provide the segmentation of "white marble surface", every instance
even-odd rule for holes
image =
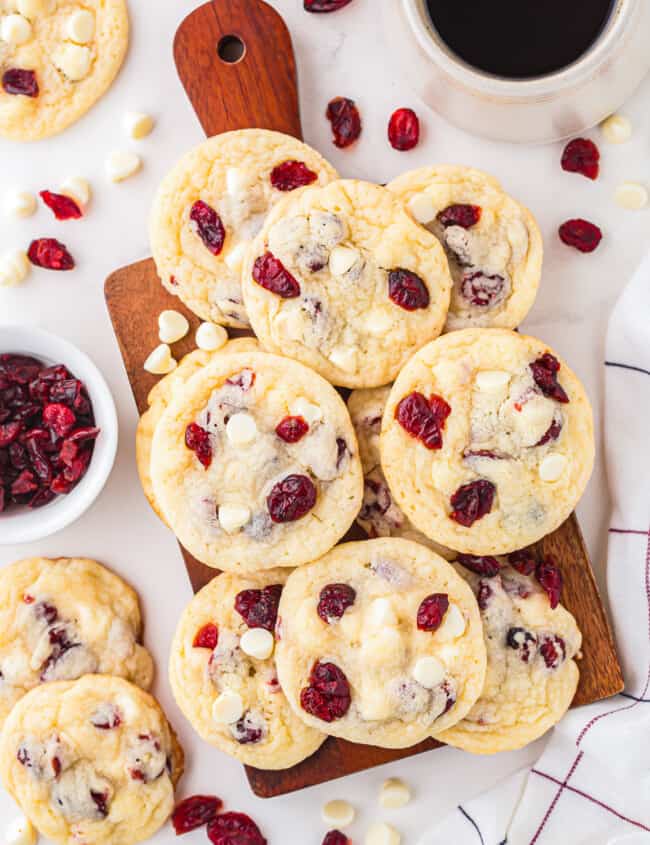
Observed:
[[[172,702],[165,674],[168,647],[176,620],[191,594],[174,540],[151,513],[140,491],[134,464],[135,408],[103,302],[102,283],[109,271],[147,255],[146,215],[157,183],[177,157],[201,138],[201,131],[177,79],[170,50],[175,29],[195,0],[160,0],[154,5],[132,0],[132,47],[125,67],[113,88],[86,118],[57,138],[29,146],[0,141],[0,195],[13,186],[28,190],[53,189],[67,176],[79,174],[91,179],[95,193],[87,220],[57,224],[46,209],[28,221],[0,224],[0,251],[27,244],[33,236],[59,236],[78,258],[78,270],[67,274],[34,272],[22,288],[0,291],[0,324],[28,322],[62,334],[89,353],[107,376],[119,409],[122,441],[115,470],[103,494],[81,521],[48,541],[0,549],[0,566],[29,555],[84,555],[104,560],[138,588],[146,611],[146,642],[156,656],[159,670],[156,690],[179,732],[187,753],[187,773],[181,794],[215,791],[230,808],[248,811],[258,820],[271,844],[296,845],[320,842],[325,828],[319,818],[322,801],[344,795],[358,806],[358,820],[350,830],[354,843],[361,842],[366,825],[380,814],[394,821],[408,844],[451,807],[537,756],[540,745],[494,758],[472,757],[447,749],[269,802],[252,797],[241,766],[198,740]],[[560,146],[520,148],[483,141],[453,129],[415,98],[397,76],[390,46],[380,31],[376,0],[355,0],[349,8],[333,15],[305,15],[300,0],[273,0],[292,30],[299,68],[305,138],[331,158],[343,174],[385,182],[402,170],[434,162],[466,163],[492,172],[539,217],[547,247],[542,292],[524,328],[553,344],[583,378],[601,419],[603,337],[608,314],[620,290],[647,247],[650,212],[629,213],[616,208],[611,197],[620,180],[649,180],[650,80],[624,109],[636,126],[632,140],[622,148],[602,144],[602,177],[596,184],[559,170]],[[355,149],[341,152],[333,147],[323,115],[327,101],[336,94],[355,98],[364,116],[364,134]],[[603,562],[607,493],[601,452],[596,472],[579,511],[596,570]],[[394,152],[385,139],[387,118],[398,105],[415,107],[425,128],[420,146],[409,154]],[[555,234],[559,222],[571,216],[587,216],[602,226],[605,238],[597,253],[586,257],[560,244]],[[379,813],[376,789],[388,773],[404,777],[416,786],[417,798],[406,810]],[[103,161],[111,149],[135,149],[144,156],[144,172],[120,186],[106,183]],[[157,118],[156,132],[143,142],[129,142],[120,125],[126,109],[150,110]],[[6,794],[0,792],[0,821],[5,823],[16,809]],[[168,826],[153,841],[158,845],[176,840]],[[197,831],[186,842],[205,842],[205,834]]]

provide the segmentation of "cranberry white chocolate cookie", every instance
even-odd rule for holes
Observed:
[[[516,328],[533,305],[541,276],[543,252],[542,237],[538,226],[530,211],[506,194],[497,180],[478,170],[457,166],[425,167],[405,173],[387,186],[402,199],[413,218],[436,236],[445,248],[454,282],[446,327],[446,331],[470,327]]]
[[[152,696],[122,679],[105,675],[88,675],[78,680],[49,684],[35,688],[16,705],[6,721],[0,737],[0,776],[5,787],[42,834],[60,845],[133,845],[153,835],[168,819],[174,807],[174,788],[183,772],[183,752],[159,705]]]
[[[156,266],[163,285],[203,319],[231,326],[248,326],[248,319],[242,302],[240,276],[243,258],[250,241],[256,236],[270,208],[288,193],[310,184],[323,185],[337,177],[336,171],[319,153],[291,136],[257,128],[224,133],[208,139],[183,156],[161,183],[153,205],[150,221],[150,241]]]
[[[276,661],[280,683],[293,709],[307,724],[351,741],[386,747],[409,747],[435,731],[449,727],[465,716],[480,695],[485,675],[486,656],[477,604],[470,589],[449,564],[423,545],[399,538],[382,538],[340,545],[319,560],[290,574],[281,597],[277,627]]]
[[[185,547],[203,563],[229,571],[254,572],[279,566],[293,567],[314,559],[328,551],[348,529],[360,507],[362,495],[362,472],[355,435],[343,400],[325,380],[298,362],[254,350],[217,353],[208,364],[192,377],[165,410],[154,432],[151,455],[151,473],[154,496],[166,521]]]
[[[51,681],[75,679],[88,673],[104,673],[122,676],[146,689],[152,684],[153,664],[150,654],[141,646],[142,623],[137,595],[122,579],[95,561],[84,559],[60,559],[32,558],[17,562],[0,570],[0,725],[19,699],[35,686]]]
[[[419,351],[406,365],[395,382],[385,409],[380,446],[382,465],[394,498],[415,526],[432,539],[462,552],[478,555],[505,554],[535,542],[557,528],[571,513],[583,492],[591,474],[594,458],[593,414],[583,386],[569,368],[540,340],[502,329],[465,329],[442,336]]]
[[[278,680],[274,657],[274,633],[280,596],[288,574],[286,570],[271,570],[260,574],[243,576],[225,573],[215,578],[194,597],[182,615],[172,644],[169,668],[171,685],[177,703],[196,731],[208,742],[246,764],[263,769],[283,769],[294,765],[312,754],[325,741],[325,734],[305,725],[289,707]]]
[[[578,684],[579,672],[575,659],[581,647],[581,634],[572,615],[559,603],[562,584],[561,572],[552,559],[537,559],[532,552],[523,550],[511,554],[508,560],[491,557],[459,556],[456,569],[468,582],[476,595],[482,619],[487,656],[487,671],[484,689],[479,699],[462,721],[442,732],[436,732],[435,738],[470,752],[487,754],[520,748],[538,738],[559,721],[570,705]]]
[[[88,0],[82,5],[72,0],[0,0],[0,136],[28,141],[44,138],[57,134],[81,117],[107,90],[121,67],[128,44],[128,18],[125,0]]]
[[[381,386],[391,381],[411,353],[441,332],[449,304],[451,280],[445,254],[434,236],[412,221],[397,198],[383,187],[360,181],[340,180],[323,187],[312,187],[285,199],[272,210],[246,257],[242,278],[243,297],[254,330],[264,348],[297,359],[310,366],[334,384],[352,388]]]

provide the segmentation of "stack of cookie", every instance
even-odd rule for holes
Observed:
[[[542,266],[541,236],[533,217],[489,176],[463,167],[423,168],[384,186],[338,178],[329,164],[303,144],[274,132],[247,130],[211,138],[183,158],[162,184],[152,215],[152,245],[161,281],[202,318],[237,329],[250,326],[256,337],[232,339],[216,352],[194,351],[156,385],[138,429],[137,457],[144,490],[157,513],[198,560],[224,572],[196,595],[182,616],[171,650],[170,677],[179,706],[202,738],[248,764],[268,769],[289,767],[313,753],[328,735],[384,747],[407,747],[430,735],[478,754],[519,747],[540,735],[561,718],[575,694],[581,636],[573,617],[560,605],[561,571],[526,548],[562,524],[579,500],[592,470],[594,447],[591,407],[576,376],[543,342],[513,332],[534,301]],[[336,546],[356,519],[370,539]],[[338,388],[353,388],[346,406]]]

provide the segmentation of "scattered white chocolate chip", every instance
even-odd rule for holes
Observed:
[[[397,624],[398,620],[397,616],[389,599],[380,597],[373,600],[368,609],[368,622],[373,626],[379,628],[385,626],[393,626]]]
[[[91,191],[89,182],[82,177],[70,177],[61,186],[59,190],[63,194],[72,198],[81,206],[86,207],[90,201]]]
[[[366,845],[400,845],[401,839],[400,834],[391,826],[383,822],[376,822],[371,825],[366,834],[364,841]]]
[[[66,32],[69,39],[75,43],[83,45],[92,41],[95,33],[95,19],[94,15],[90,10],[84,9],[79,9],[71,14],[66,21]]]
[[[239,168],[233,167],[227,169],[226,176],[226,189],[228,194],[232,196],[236,195],[247,189],[252,183],[254,179],[251,174]]]
[[[382,807],[386,809],[398,809],[408,804],[411,799],[411,791],[407,784],[398,778],[390,778],[385,781],[382,786],[379,797],[379,802]]]
[[[435,219],[436,213],[432,198],[427,193],[420,193],[413,196],[408,203],[408,208],[415,220],[421,224],[425,224],[429,223]]]
[[[79,81],[85,78],[88,74],[90,70],[92,62],[92,54],[89,48],[72,43],[65,43],[53,56],[54,63],[65,76],[72,81]]]
[[[37,208],[37,201],[35,195],[29,192],[21,191],[10,191],[5,196],[3,205],[6,216],[17,218],[25,218],[34,214]]]
[[[296,308],[283,308],[276,318],[276,329],[285,337],[290,340],[296,340],[301,341],[304,335],[305,323],[305,319],[300,309]]]
[[[139,156],[134,153],[122,151],[114,151],[108,157],[105,164],[106,173],[111,182],[120,182],[128,178],[138,172],[142,166],[142,162]]]
[[[290,406],[290,414],[293,416],[301,416],[310,426],[322,419],[323,413],[319,406],[308,401],[307,399],[300,397],[293,401]]]
[[[153,130],[155,123],[154,119],[151,115],[141,112],[128,111],[124,114],[123,121],[124,129],[129,137],[135,140],[140,140],[148,136]]]
[[[185,316],[179,312],[174,310],[163,310],[158,317],[159,333],[159,337],[162,342],[168,344],[174,343],[185,337],[190,328],[189,323]]]
[[[237,446],[249,444],[254,440],[258,432],[257,425],[254,419],[250,414],[243,412],[233,414],[226,425],[226,433],[230,443]]]
[[[621,207],[628,210],[640,210],[648,204],[648,190],[641,184],[630,182],[624,182],[615,190],[615,201]]]
[[[412,676],[419,684],[427,689],[432,689],[438,685],[445,677],[445,667],[436,657],[430,656],[425,656],[418,659],[414,665],[412,671]]]
[[[31,266],[28,258],[25,252],[21,250],[11,250],[0,255],[0,286],[7,287],[13,287],[22,283],[26,278],[30,271]]]
[[[16,0],[16,7],[19,13],[24,16],[31,19],[35,18],[40,14],[46,13],[50,11],[52,6],[51,0]]]
[[[196,332],[195,339],[198,348],[207,351],[216,351],[225,345],[228,339],[227,331],[221,326],[209,322],[205,322],[200,324]]]
[[[477,389],[485,392],[502,389],[507,385],[510,379],[510,373],[498,370],[483,370],[476,373],[475,384]]]
[[[227,534],[232,534],[238,531],[249,521],[251,513],[249,508],[245,506],[223,504],[218,509],[218,517],[220,525]]]
[[[393,319],[389,313],[383,308],[374,308],[367,316],[364,321],[364,325],[367,332],[374,336],[383,336],[390,330],[393,324]]]
[[[21,45],[29,41],[32,36],[32,25],[26,18],[19,14],[10,14],[3,17],[0,23],[0,39],[14,46]]]
[[[359,251],[353,248],[342,246],[335,246],[332,250],[329,257],[329,270],[332,275],[339,276],[344,274],[350,270],[359,259],[360,255]]]
[[[229,268],[236,274],[240,272],[246,252],[250,243],[246,241],[241,241],[229,250],[224,257],[224,261]]]
[[[632,125],[628,118],[621,115],[614,114],[607,118],[601,125],[601,130],[606,141],[616,144],[624,143],[629,140],[632,134]]]
[[[347,372],[352,372],[356,369],[357,363],[357,351],[351,347],[344,347],[335,347],[328,356],[331,363],[338,368]]]
[[[226,724],[231,724],[236,722],[242,717],[244,710],[242,698],[237,692],[226,690],[216,698],[212,707],[212,717],[217,723]]]
[[[36,830],[29,820],[25,816],[21,815],[13,819],[5,829],[4,838],[5,845],[35,845],[38,838],[38,834]]]
[[[147,358],[143,366],[146,371],[158,375],[162,375],[167,374],[174,370],[177,364],[171,353],[170,347],[166,344],[162,343],[153,350]]]
[[[240,638],[240,646],[242,650],[246,654],[257,659],[264,660],[270,658],[274,649],[274,635],[264,628],[253,628],[246,631]]]
[[[456,639],[462,635],[466,628],[466,620],[461,610],[455,603],[451,602],[444,616],[441,624],[435,633],[436,640],[445,642]]]
[[[539,476],[542,481],[549,482],[557,481],[563,473],[567,463],[567,459],[565,455],[558,453],[553,453],[546,456],[541,462],[539,468]]]
[[[355,815],[355,809],[348,801],[340,800],[332,800],[326,803],[322,808],[322,819],[327,825],[331,825],[337,828],[343,828],[349,825],[354,821]]]

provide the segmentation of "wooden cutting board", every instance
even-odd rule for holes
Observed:
[[[180,26],[174,42],[174,54],[180,78],[207,136],[229,130],[256,127],[281,131],[301,138],[296,71],[290,35],[281,17],[262,0],[214,0],[193,11]],[[565,580],[563,603],[575,615],[584,637],[580,682],[573,706],[590,703],[618,693],[624,686],[612,636],[575,516],[536,546],[542,555],[551,554],[560,562]],[[150,351],[158,344],[157,318],[162,309],[173,308],[186,314],[192,329],[189,335],[173,347],[177,359],[194,349],[193,335],[200,321],[159,283],[152,258],[115,271],[106,281],[104,294],[139,412],[146,410],[148,392],[158,379],[144,371],[143,364]],[[386,750],[329,738],[317,753],[293,768],[277,773],[246,767],[252,790],[261,798],[278,795],[440,747],[433,739],[406,750]],[[195,592],[215,576],[215,571],[196,560],[185,549],[181,550]],[[357,539],[365,535],[356,527],[344,539]]]

